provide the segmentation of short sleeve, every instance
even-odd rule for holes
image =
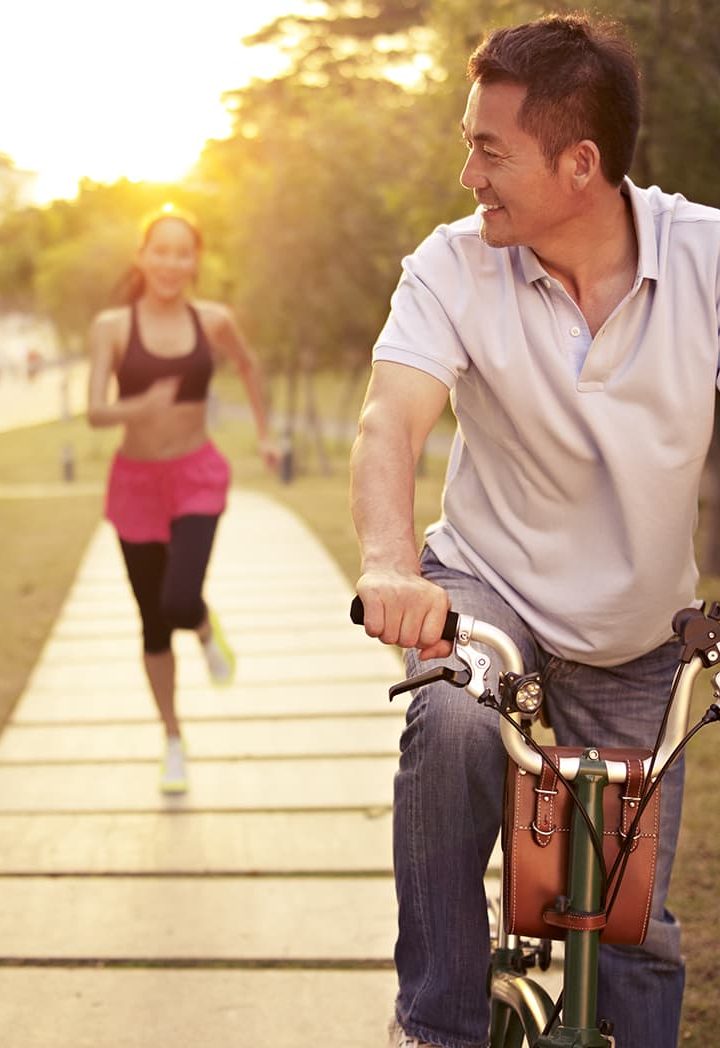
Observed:
[[[460,373],[468,367],[469,358],[460,338],[453,318],[459,291],[468,284],[463,278],[463,258],[456,253],[446,234],[447,227],[441,226],[422,243],[415,253],[403,259],[401,278],[392,296],[390,313],[373,349],[373,361],[386,361],[404,364],[430,374],[452,390]]]

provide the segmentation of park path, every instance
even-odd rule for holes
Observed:
[[[236,683],[220,691],[209,686],[195,636],[177,635],[179,705],[190,759],[190,791],[182,798],[164,798],[157,789],[162,738],[140,666],[137,617],[111,527],[99,524],[54,628],[0,741],[0,1041],[2,1048],[232,1048],[384,1047],[395,988],[392,954],[396,923],[391,854],[391,792],[405,705],[387,703],[387,686],[403,675],[398,653],[373,642],[349,622],[350,586],[320,543],[296,516],[264,495],[234,492],[219,531],[206,591],[239,655]]]
[[[161,735],[139,664],[137,617],[110,527],[100,524],[41,657],[0,741],[0,1043],[6,1048],[126,1048],[252,1045],[285,1048],[337,1043],[349,1048],[381,1046],[394,992],[391,956],[395,925],[390,836],[391,789],[403,709],[387,704],[386,689],[402,673],[396,652],[375,644],[349,622],[350,587],[322,546],[295,516],[262,495],[234,493],[221,524],[207,591],[240,655],[237,681],[227,690],[209,687],[194,636],[178,635],[179,701],[190,758],[190,793],[166,800],[157,789]]]

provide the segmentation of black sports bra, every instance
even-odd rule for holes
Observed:
[[[142,344],[138,324],[136,303],[131,304],[131,328],[127,348],[116,373],[120,398],[124,399],[145,392],[153,383],[162,378],[176,376],[182,378],[174,401],[199,402],[205,400],[213,370],[213,361],[209,343],[201,325],[196,309],[188,304],[196,335],[194,347],[190,353],[181,356],[165,357],[150,352]]]

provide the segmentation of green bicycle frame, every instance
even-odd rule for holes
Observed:
[[[568,930],[565,942],[563,1010],[561,1022],[548,1034],[531,1043],[536,1048],[558,1048],[562,1046],[581,1048],[611,1048],[613,1042],[598,1029],[596,1019],[599,946],[599,931]],[[601,878],[598,860],[586,824],[575,809],[571,823],[568,881],[569,909],[574,912],[596,913],[601,907]],[[603,793],[608,781],[607,770],[596,749],[589,749],[581,756],[579,770],[574,785],[579,800],[597,831],[599,840],[603,841]]]

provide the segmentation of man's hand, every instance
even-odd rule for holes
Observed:
[[[416,574],[407,574],[393,570],[370,570],[361,576],[356,587],[364,607],[364,622],[366,633],[370,636],[379,638],[383,643],[419,649],[421,660],[449,657],[453,648],[450,642],[440,639],[450,607],[448,595],[442,588]]]

